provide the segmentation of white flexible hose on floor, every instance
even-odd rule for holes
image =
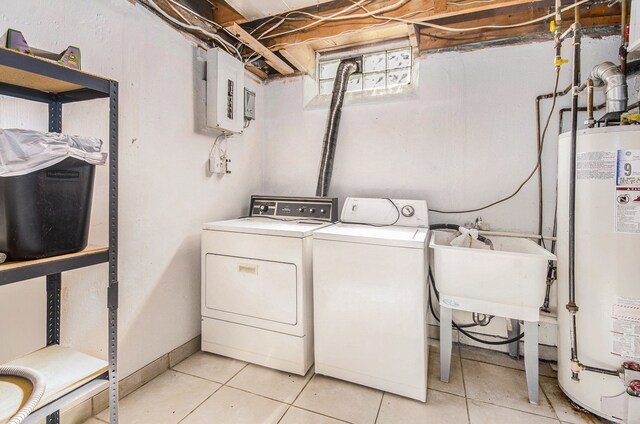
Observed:
[[[46,386],[44,376],[36,370],[27,367],[19,366],[0,366],[0,375],[23,378],[29,380],[33,387],[30,397],[25,404],[11,419],[7,424],[21,424],[27,416],[33,411],[38,403],[41,399],[45,391]]]

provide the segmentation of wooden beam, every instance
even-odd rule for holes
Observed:
[[[250,65],[245,65],[245,68],[250,72],[257,76],[263,80],[267,79],[269,76],[267,73],[260,69],[254,66]]]
[[[235,23],[243,23],[247,22],[245,18],[238,12],[229,5],[226,1],[222,0],[214,0],[215,10],[213,11],[212,20],[217,23],[224,27],[231,25]]]
[[[496,0],[489,3],[480,4],[473,2],[454,5],[445,4],[446,8],[444,12],[436,12],[434,8],[434,0],[415,0],[406,3],[400,7],[384,13],[385,17],[402,19],[403,16],[410,16],[410,20],[426,22],[456,17],[461,19],[468,18],[472,15],[478,15],[518,10],[535,9],[554,4],[552,0]],[[301,43],[309,40],[333,36],[343,32],[359,30],[365,30],[370,27],[380,28],[385,25],[396,25],[402,22],[392,21],[385,24],[383,20],[370,17],[333,21],[327,21],[309,28],[288,34],[273,37],[273,35],[305,26],[312,22],[307,20],[289,21],[280,29],[276,29],[263,40],[266,45],[275,48],[282,48],[288,44]],[[394,0],[381,0],[368,8],[371,12],[397,2]],[[354,10],[353,14],[362,14],[361,10]],[[334,9],[325,13],[333,13]]]
[[[280,52],[296,69],[313,77],[315,76],[316,66],[316,53],[308,44],[302,44],[293,46],[280,50]]]
[[[267,64],[268,64],[281,74],[286,75],[292,74],[296,71],[286,63],[236,23],[225,28],[237,37],[249,47],[264,58]]]
[[[478,44],[499,40],[514,39],[547,34],[551,37],[547,22],[539,22],[530,25],[512,28],[481,30],[459,33],[454,33],[446,31],[428,28],[421,28],[419,39],[419,51],[430,51],[467,45]],[[584,28],[618,25],[620,24],[620,15],[619,4],[610,8],[605,4],[595,6],[581,13],[581,23]],[[535,10],[537,11],[520,12],[494,17],[484,18],[456,25],[458,27],[472,27],[488,25],[506,25],[531,20],[546,14],[546,10]],[[567,27],[573,23],[573,11],[567,11],[563,16],[563,27]]]
[[[438,14],[445,13],[447,10],[447,0],[434,0],[434,13]]]
[[[384,41],[394,40],[408,37],[407,25],[403,24],[387,25],[361,32],[353,32],[324,39],[310,41],[303,44],[309,45],[315,51],[325,52],[340,49],[346,46],[352,47]]]
[[[407,24],[407,28],[411,47],[415,51],[417,51],[419,47],[419,37],[420,29],[415,25],[411,24]]]
[[[217,32],[218,28],[202,19],[199,19],[197,14],[189,12],[181,7],[173,5],[169,0],[154,0],[155,4],[166,13],[176,20],[185,24],[197,26],[209,32],[213,33]],[[181,28],[182,31],[190,33],[197,36],[201,39],[208,39],[198,31],[184,28]],[[165,19],[154,7],[149,4],[147,0],[142,0],[142,3],[146,4],[151,11],[163,19]],[[176,26],[172,22],[171,25]]]

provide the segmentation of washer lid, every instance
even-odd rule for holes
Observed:
[[[402,227],[396,226],[376,227],[364,225],[338,223],[329,227],[317,231],[313,233],[314,239],[323,240],[341,241],[345,242],[402,247],[417,248],[424,249],[427,245],[428,228],[414,227]]]
[[[314,221],[312,220],[300,220],[284,221],[272,219],[265,217],[251,217],[249,218],[242,218],[224,221],[212,222],[203,224],[203,229],[207,230],[269,235],[300,238],[309,236],[316,230],[333,224],[331,223]]]

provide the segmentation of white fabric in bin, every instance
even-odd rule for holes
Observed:
[[[23,175],[43,169],[56,164],[69,157],[75,158],[94,165],[104,165],[107,158],[107,153],[101,153],[102,142],[99,138],[73,136],[57,133],[41,132],[32,130],[16,129],[0,129],[0,177],[7,177]]]

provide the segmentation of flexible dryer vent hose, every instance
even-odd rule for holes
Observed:
[[[29,414],[33,411],[44,394],[46,386],[43,375],[39,372],[33,369],[21,366],[0,366],[0,376],[9,376],[23,378],[29,380],[33,387],[30,397],[24,405],[10,420],[7,424],[19,424],[23,422]]]
[[[354,59],[344,59],[339,64],[333,90],[328,119],[327,126],[323,141],[322,155],[316,192],[316,196],[323,197],[327,196],[330,183],[334,160],[337,140],[338,130],[344,98],[350,75],[358,70],[358,62]]]

